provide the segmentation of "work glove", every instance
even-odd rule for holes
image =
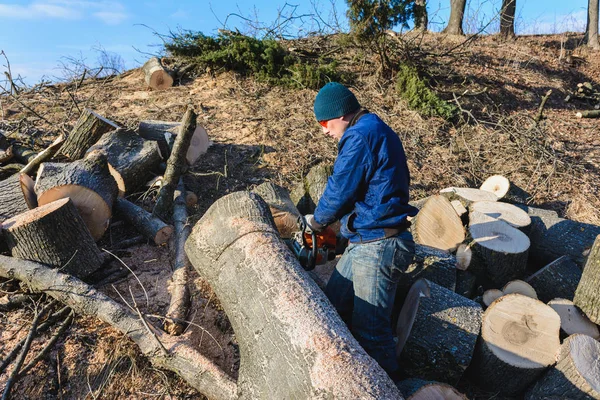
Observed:
[[[306,233],[318,232],[322,231],[325,227],[325,226],[318,223],[315,219],[313,214],[308,214],[304,216],[306,223]]]

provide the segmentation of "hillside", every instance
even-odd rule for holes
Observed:
[[[335,37],[310,38],[287,46],[326,53],[354,77],[351,87],[362,105],[376,113],[402,137],[411,173],[411,197],[417,200],[449,186],[478,187],[489,175],[502,174],[531,194],[531,205],[556,210],[562,217],[600,225],[600,194],[599,186],[600,150],[599,119],[576,119],[576,111],[593,109],[593,104],[565,98],[577,89],[577,83],[590,82],[598,90],[600,83],[600,56],[577,45],[582,35],[570,34],[564,46],[575,58],[559,58],[563,36],[520,36],[516,41],[502,42],[493,36],[468,40],[429,33],[422,37],[404,37],[411,46],[399,46],[397,51],[406,51],[409,58],[423,67],[438,95],[460,107],[462,119],[454,124],[439,118],[422,118],[396,93],[393,80],[378,75],[376,57],[367,50],[341,46]],[[206,154],[185,176],[186,187],[198,195],[199,201],[193,210],[191,222],[197,221],[215,200],[226,194],[270,181],[291,189],[314,164],[335,159],[337,144],[324,136],[311,111],[316,90],[276,87],[228,72],[209,71],[187,77],[168,91],[147,91],[140,69],[109,78],[36,87],[16,97],[0,96],[0,131],[43,149],[64,129],[69,130],[85,107],[134,130],[142,119],[180,121],[189,103],[194,106],[213,143]],[[138,348],[116,330],[92,318],[77,316],[68,333],[46,360],[16,384],[14,398],[203,398],[174,374],[155,369],[140,354]],[[170,276],[168,248],[145,244],[118,251],[121,259],[136,274],[152,302],[146,305],[138,281],[130,275],[99,288],[116,300],[131,289],[145,314],[163,315],[168,305],[167,281]],[[231,326],[208,285],[197,277],[193,292],[193,324],[185,334],[206,354],[235,378],[240,359]],[[4,355],[27,334],[33,306],[29,305],[18,310],[0,314],[0,354]],[[136,234],[122,224],[111,227],[100,244],[107,248]],[[467,382],[462,389],[478,399],[500,398],[482,388],[473,390]],[[552,92],[543,110],[544,120],[534,123],[542,98],[551,88]],[[151,206],[155,193],[147,192],[133,198],[140,204]],[[0,387],[6,382],[7,375],[0,375]]]

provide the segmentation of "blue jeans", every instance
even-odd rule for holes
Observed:
[[[396,236],[372,242],[356,244],[350,243],[337,265],[327,285],[325,293],[351,331],[353,335],[370,356],[375,359],[390,376],[398,373],[398,365],[395,354],[395,345],[391,323],[391,316],[397,285],[401,276],[413,261],[415,246],[410,232],[406,231]]]

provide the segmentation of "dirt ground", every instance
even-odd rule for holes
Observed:
[[[394,82],[375,74],[378,65],[373,55],[362,49],[342,49],[331,54],[355,77],[351,86],[361,103],[379,116],[400,134],[410,163],[412,199],[422,198],[449,186],[478,187],[489,175],[502,174],[532,195],[531,204],[556,210],[563,217],[600,225],[600,199],[599,192],[600,140],[598,119],[576,119],[576,110],[592,109],[594,104],[564,99],[584,81],[599,87],[600,57],[579,45],[582,35],[524,36],[508,43],[491,36],[468,41],[439,34],[428,34],[418,40],[420,47],[413,53],[430,73],[429,77],[442,97],[460,106],[464,122],[452,124],[437,118],[424,119],[394,92]],[[198,122],[206,128],[213,145],[185,177],[186,187],[197,194],[200,202],[190,211],[190,224],[195,223],[215,200],[224,195],[269,181],[291,189],[313,165],[336,158],[336,144],[323,135],[311,111],[316,90],[274,87],[227,72],[214,71],[189,78],[164,91],[147,91],[141,70],[133,70],[112,78],[38,87],[16,98],[0,96],[0,130],[39,148],[47,146],[63,129],[68,132],[84,107],[134,129],[142,119],[179,121],[190,103],[198,113]],[[73,325],[44,360],[16,384],[13,398],[50,399],[199,399],[204,398],[174,374],[153,368],[131,341],[109,326],[91,317],[76,316]],[[142,312],[158,327],[169,303],[168,287],[172,256],[168,246],[141,244],[115,252],[122,262],[112,261],[109,267],[121,278],[97,287],[117,301],[134,297]],[[191,324],[184,335],[235,379],[239,365],[239,354],[231,326],[209,286],[193,273]],[[10,312],[0,312],[0,360],[27,334],[35,310],[42,299]],[[137,233],[116,220],[99,245],[109,250]],[[462,381],[460,387],[474,399],[501,398]],[[150,209],[155,192],[133,194],[130,199]],[[543,112],[545,118],[538,125],[534,121],[543,95],[552,90]],[[562,38],[577,62],[569,63],[559,57]],[[50,337],[50,332],[35,340],[30,354],[36,354]],[[337,46],[333,37],[328,41],[307,41],[304,46]],[[5,384],[12,367],[0,376],[0,388]],[[2,284],[0,298],[15,285]]]

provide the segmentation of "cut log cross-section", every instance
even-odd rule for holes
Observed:
[[[167,89],[173,86],[173,79],[167,71],[162,65],[160,61],[157,57],[151,57],[142,67],[142,71],[144,72],[145,80],[146,85],[151,88],[155,90],[160,90]]]
[[[467,400],[467,397],[460,393],[453,387],[447,384],[432,381],[428,381],[412,378],[400,382],[399,387],[404,396],[406,396],[407,400]]]
[[[126,199],[118,198],[115,203],[115,211],[116,215],[129,223],[140,233],[145,237],[153,241],[155,244],[160,245],[167,243],[167,242],[173,233],[173,226],[165,224],[164,222],[142,208],[127,200]]]
[[[216,201],[195,226],[185,246],[189,259],[202,278],[207,280],[216,294],[234,329],[240,350],[240,364],[238,382],[242,399],[272,398],[321,398],[402,399],[401,394],[392,381],[376,362],[361,348],[321,290],[308,276],[281,240],[273,222],[268,205],[257,194],[246,192],[235,192]]]
[[[592,338],[583,334],[571,335],[565,340],[559,351],[557,364],[546,373],[527,393],[525,397],[526,400],[548,399],[558,399],[581,400],[600,399],[600,357],[600,343]]]
[[[540,376],[546,368],[554,363],[556,352],[560,345],[559,335],[560,327],[560,317],[553,309],[539,301],[519,294],[510,294],[502,297],[491,304],[484,313],[480,339],[470,369],[473,378],[481,387],[506,394],[513,395],[520,393]]]
[[[436,196],[431,196],[421,209],[413,221],[412,230],[415,242],[421,244],[447,251],[453,251],[465,240],[465,231],[460,218],[449,200],[442,196]]]
[[[181,122],[173,122],[149,120],[139,122],[138,131],[140,136],[148,140],[156,141],[159,147],[163,160],[168,160],[174,143],[175,137],[179,134],[181,127]],[[206,153],[211,144],[210,140],[206,131],[201,125],[197,124],[196,128],[192,136],[189,147],[186,154],[186,160],[189,165],[194,165],[201,155]]]
[[[5,219],[7,219],[26,211],[30,208],[29,207],[26,201],[21,188],[20,178],[19,174],[16,174],[0,182],[0,222]]]
[[[600,339],[600,335],[598,326],[590,321],[582,312],[578,307],[573,304],[571,300],[557,298],[550,301],[548,305],[554,309],[559,315],[561,319],[561,331],[567,336],[580,333],[591,337],[597,340]]]
[[[119,129],[104,134],[96,144],[91,147],[88,152],[100,150],[104,152],[107,156],[110,172],[117,183],[119,191],[119,196],[123,197],[127,193],[131,193],[145,184],[152,173],[160,163],[161,159],[157,143],[153,141],[147,141],[142,138],[132,131]]]
[[[526,203],[530,201],[532,195],[527,192],[513,183],[503,176],[499,175],[494,175],[485,180],[479,189],[495,193],[503,202],[514,203]]]
[[[481,325],[482,308],[479,304],[427,280],[423,279],[416,282],[410,290],[397,322],[397,354],[401,368],[411,376],[448,383],[453,385],[457,383],[470,363],[479,333]]]
[[[596,324],[600,324],[600,238],[600,234],[596,239],[591,250],[580,281],[575,293],[574,302],[586,315],[590,320]]]
[[[39,262],[58,268],[69,274],[82,278],[96,271],[102,265],[102,258],[95,242],[73,203],[70,199],[64,198],[28,211],[3,222],[2,231],[12,255],[17,258]]]
[[[75,126],[63,144],[60,149],[60,153],[66,156],[73,161],[80,159],[84,156],[87,150],[95,143],[107,132],[119,128],[117,124],[101,116],[89,109],[85,109],[80,116]]]
[[[527,233],[527,229],[531,223],[531,219],[527,213],[521,209],[511,204],[501,202],[489,201],[481,201],[472,203],[469,208],[471,212],[479,212],[507,223],[513,227]]]
[[[516,293],[535,299],[539,299],[535,290],[531,285],[524,281],[520,280],[514,280],[507,283],[502,289],[503,295],[509,294]]]
[[[574,298],[577,287],[581,279],[582,271],[578,265],[567,256],[562,256],[536,272],[525,280],[535,289],[540,300],[547,303],[554,298],[562,298],[571,300]]]
[[[292,201],[286,189],[270,182],[266,182],[256,187],[253,192],[262,197],[269,206],[276,226],[282,238],[290,238],[294,232],[298,232],[298,220],[300,213]]]
[[[95,240],[99,240],[108,227],[112,211],[112,207],[117,196],[118,189],[115,181],[109,171],[106,155],[99,151],[91,153],[84,159],[67,164],[47,163],[42,163],[38,171],[35,188],[40,206],[62,198],[69,197],[74,203]]]

